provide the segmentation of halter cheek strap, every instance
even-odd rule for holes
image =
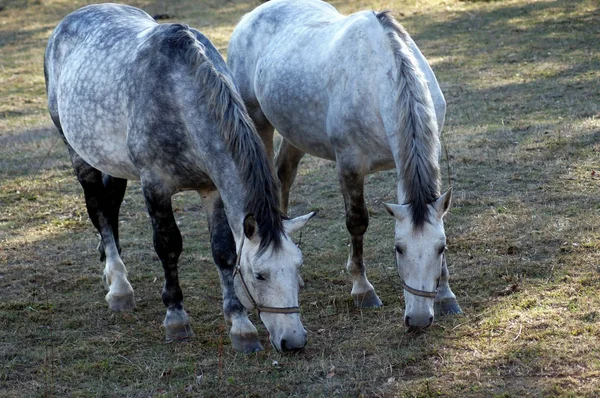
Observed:
[[[239,252],[237,256],[236,266],[234,270],[233,277],[239,276],[240,281],[243,289],[248,299],[249,299],[260,315],[261,312],[270,313],[290,314],[295,313],[300,313],[300,307],[297,306],[293,307],[273,307],[265,306],[258,304],[250,292],[244,279],[243,274],[241,268],[241,257],[243,245],[245,240],[245,236],[242,236],[242,241]]]

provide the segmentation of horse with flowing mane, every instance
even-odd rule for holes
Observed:
[[[155,248],[164,268],[165,278],[162,299],[167,309],[164,325],[168,339],[184,339],[193,335],[189,318],[183,307],[183,295],[179,283],[177,263],[182,250],[182,237],[174,219],[171,198],[177,191],[194,190],[200,194],[208,219],[213,257],[221,277],[224,316],[231,325],[230,334],[234,350],[252,352],[262,349],[256,329],[247,316],[246,309],[259,308],[261,319],[269,331],[272,344],[280,351],[297,350],[306,345],[306,332],[301,323],[298,306],[299,267],[303,263],[301,254],[289,235],[302,227],[313,214],[293,219],[282,218],[274,179],[266,152],[234,84],[228,67],[212,43],[198,31],[181,24],[158,24],[142,10],[122,5],[104,4],[87,6],[67,16],[52,33],[45,54],[45,73],[50,115],[67,145],[77,177],[83,188],[90,219],[101,235],[99,250],[105,264],[104,278],[108,292],[106,300],[113,311],[129,310],[135,306],[134,293],[120,254],[118,215],[128,179],[139,180],[153,227]]]
[[[406,305],[404,323],[410,328],[425,328],[432,324],[435,308],[440,312],[461,312],[448,283],[448,271],[445,260],[446,238],[442,219],[450,207],[451,191],[440,194],[439,138],[445,115],[445,101],[434,74],[426,60],[403,27],[387,12],[366,11],[344,16],[329,4],[318,0],[273,0],[261,5],[243,17],[231,37],[228,50],[228,64],[271,158],[274,154],[273,135],[275,129],[284,137],[274,162],[281,185],[282,210],[287,213],[289,192],[304,153],[335,161],[346,210],[346,223],[352,242],[347,268],[353,281],[352,295],[358,307],[378,307],[382,304],[367,278],[363,257],[363,238],[369,219],[363,193],[364,179],[367,174],[386,169],[396,168],[398,204],[385,204],[386,209],[395,219],[395,254],[398,273],[403,280]]]

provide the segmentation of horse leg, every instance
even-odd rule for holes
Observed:
[[[435,316],[446,314],[459,314],[463,312],[457,302],[455,294],[451,290],[449,284],[449,274],[445,255],[444,254],[442,272],[434,304]]]
[[[275,161],[278,179],[281,185],[280,198],[281,210],[283,214],[287,214],[289,202],[289,194],[297,173],[298,165],[305,153],[299,149],[290,144],[287,140],[283,139]]]
[[[102,173],[88,164],[68,146],[75,172],[79,181],[83,188],[89,217],[101,236],[102,259],[106,261],[103,277],[108,292],[105,298],[111,310],[116,311],[129,310],[135,308],[134,291],[127,278],[127,271],[121,259],[116,226],[118,222],[118,210],[125,190],[126,180],[113,181],[108,185],[115,185],[111,188],[104,185]],[[117,206],[113,205],[118,202]]]
[[[118,223],[119,210],[123,200],[127,184],[127,180],[118,178],[103,174],[103,182],[108,198],[107,202],[105,204],[105,211],[108,221],[112,228],[114,238],[118,252],[121,254],[121,248],[119,240]],[[106,257],[106,253],[102,239],[101,239],[98,246],[98,250],[100,253],[100,261],[105,261]]]
[[[200,193],[202,197],[204,206],[207,212],[208,223],[211,236],[211,246],[214,261],[220,274],[223,299],[223,310],[225,320],[231,325],[230,336],[234,350],[245,353],[250,353],[262,350],[257,330],[248,318],[245,307],[241,303],[235,293],[233,274],[237,257],[235,241],[224,210],[224,205],[217,190],[209,192],[205,191]]]
[[[274,149],[273,145],[274,127],[268,120],[258,105],[256,106],[252,106],[248,105],[248,112],[255,125],[256,130],[263,142],[268,156],[271,162],[274,158]]]
[[[351,250],[346,267],[350,274],[353,282],[353,287],[351,292],[356,306],[364,308],[371,307],[381,307],[382,303],[376,294],[373,287],[366,277],[366,268],[363,262],[363,237],[368,227],[368,211],[365,205],[364,198],[364,176],[351,168],[347,168],[338,162],[338,173],[346,211],[346,222],[347,228],[351,235]]]
[[[163,266],[165,278],[162,294],[162,299],[167,309],[166,316],[163,323],[165,328],[167,341],[186,339],[193,336],[189,318],[182,305],[183,295],[179,284],[177,263],[182,250],[182,238],[173,215],[171,200],[172,192],[163,191],[161,184],[142,178],[142,188],[146,203],[147,209],[152,221],[153,231],[153,239],[156,252]]]

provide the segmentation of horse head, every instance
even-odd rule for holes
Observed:
[[[433,323],[434,315],[434,303],[442,270],[443,258],[446,247],[446,238],[443,219],[449,208],[451,200],[451,190],[448,191],[428,206],[429,218],[419,228],[415,228],[412,221],[409,205],[384,204],[385,208],[395,219],[395,253],[397,272],[403,282],[405,305],[404,323],[410,329],[423,329],[428,327]]]
[[[291,240],[290,235],[302,228],[316,213],[312,213],[292,219],[283,220],[284,234],[278,248],[274,245],[261,250],[258,228],[255,218],[251,215],[247,215],[243,225],[244,234],[239,252],[234,284],[237,296],[247,310],[257,309],[260,317],[270,334],[270,341],[278,351],[295,351],[303,348],[307,341],[307,334],[301,322],[298,295],[300,285],[303,283],[299,272],[303,261],[301,252],[295,243]]]

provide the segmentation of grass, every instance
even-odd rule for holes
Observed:
[[[114,314],[106,308],[96,247],[97,236],[89,220],[63,144],[53,132],[46,112],[42,64],[44,45],[52,29],[65,14],[89,2],[81,0],[2,0],[0,9],[0,208],[0,396],[372,396],[429,397],[597,396],[600,390],[600,161],[600,48],[596,39],[600,31],[600,9],[594,0],[499,1],[413,0],[405,1],[331,1],[345,13],[368,8],[391,9],[412,34],[434,68],[449,105],[443,140],[449,156],[443,156],[443,170],[451,170],[444,183],[454,187],[454,204],[446,220],[451,281],[465,315],[440,318],[427,334],[405,334],[401,320],[403,312],[399,282],[393,278],[393,223],[380,204],[394,199],[394,172],[384,172],[368,177],[366,196],[371,218],[365,249],[369,276],[385,305],[381,310],[363,311],[353,308],[348,277],[343,270],[349,242],[333,163],[308,157],[304,160],[292,196],[291,215],[320,210],[302,234],[305,288],[301,293],[304,326],[309,330],[309,346],[300,355],[281,355],[268,346],[266,329],[253,316],[266,350],[246,357],[232,351],[222,316],[218,276],[211,259],[208,235],[200,202],[194,194],[176,195],[174,204],[185,242],[180,267],[186,307],[192,316],[196,339],[187,343],[165,344],[160,324],[165,314],[160,298],[162,270],[151,244],[151,231],[138,184],[130,183],[121,214],[123,256],[136,291],[137,307],[132,313]],[[241,15],[258,5],[258,1],[130,1],[153,14],[168,14],[205,32],[225,54],[227,39]]]

